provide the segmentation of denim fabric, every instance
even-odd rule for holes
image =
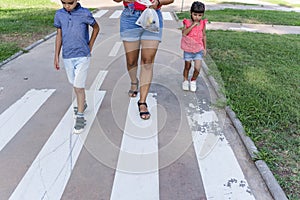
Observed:
[[[128,41],[149,40],[156,40],[161,41],[162,35],[163,21],[162,14],[160,10],[156,10],[157,13],[159,18],[160,24],[159,22],[160,28],[160,29],[158,33],[154,33],[143,29],[141,26],[135,24],[135,23],[140,16],[142,12],[138,10],[134,10],[134,8],[130,6],[129,6],[125,8],[124,9],[121,15],[120,24],[120,35],[122,40],[124,41]]]
[[[185,52],[184,50],[184,54],[183,56],[185,61],[190,61],[199,60],[203,60],[203,53],[205,52],[201,51],[195,53]]]

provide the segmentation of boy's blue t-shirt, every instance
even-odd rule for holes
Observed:
[[[88,45],[89,41],[89,25],[93,26],[96,22],[92,14],[88,9],[84,8],[77,2],[77,6],[70,12],[66,11],[64,8],[57,10],[54,19],[54,27],[62,29],[62,54],[63,58],[68,58],[85,57],[90,56],[90,49]]]

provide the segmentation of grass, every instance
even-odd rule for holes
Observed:
[[[288,1],[282,0],[263,0],[262,3],[265,2],[266,2],[277,5],[288,7],[300,7],[300,3],[299,2],[295,3],[294,2],[292,3]],[[233,1],[214,0],[208,0],[205,2],[210,2],[226,4],[232,4],[249,5],[254,5],[256,4],[242,3],[241,3]]]
[[[52,3],[48,0],[25,0],[27,1],[19,0],[0,0],[0,5],[0,62],[8,58],[12,55],[21,50],[36,41],[55,31],[55,29],[53,26],[53,18],[56,10],[59,6],[56,4]]]
[[[222,10],[208,10],[205,12],[205,16],[209,21],[226,22],[241,23],[264,24],[281,25],[300,26],[300,13],[296,12],[275,11],[259,10],[243,10],[229,9],[226,9]],[[183,12],[177,14],[179,18],[190,18],[190,13],[188,12]]]
[[[300,185],[298,184],[300,180],[300,114],[300,69],[299,65],[300,61],[300,57],[294,52],[299,52],[300,44],[300,35],[274,35],[242,32],[220,31],[208,31],[207,36],[208,40],[209,54],[220,71],[226,89],[225,93],[227,98],[227,102],[235,112],[243,124],[248,135],[253,139],[260,151],[258,158],[265,160],[289,198],[295,200],[300,198]]]
[[[227,99],[227,103],[236,113],[245,128],[246,132],[253,140],[259,149],[260,152],[257,158],[265,160],[280,184],[290,199],[295,200],[300,199],[300,187],[299,183],[300,179],[300,101],[299,103],[300,95],[300,58],[297,54],[300,48],[300,35],[275,35],[243,32],[221,31],[207,31],[207,45],[209,49],[209,54],[220,71],[225,88],[225,92]]]

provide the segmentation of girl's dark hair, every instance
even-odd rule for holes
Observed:
[[[200,13],[204,13],[205,11],[205,6],[202,2],[196,1],[194,2],[193,3],[191,7],[190,12]]]

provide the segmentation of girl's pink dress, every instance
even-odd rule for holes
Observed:
[[[187,52],[195,53],[200,51],[203,50],[204,50],[203,37],[203,30],[207,21],[207,19],[203,20],[200,20],[200,25],[195,26],[186,36],[182,36],[181,43],[181,49]],[[184,18],[183,23],[186,27],[187,28],[191,26],[193,22],[192,21],[192,20],[185,19]]]

